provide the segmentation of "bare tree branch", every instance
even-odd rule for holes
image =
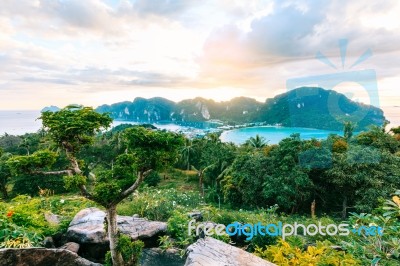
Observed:
[[[51,175],[59,175],[63,174],[72,175],[72,170],[61,170],[59,171],[35,171],[31,172],[34,174]]]
[[[152,171],[152,169],[151,169],[144,172],[140,172],[138,177],[133,185],[121,193],[117,200],[113,203],[116,204],[118,203],[134,192],[139,186],[146,176],[147,177]]]

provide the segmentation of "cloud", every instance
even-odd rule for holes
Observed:
[[[349,40],[346,63],[351,64],[367,49],[371,49],[374,55],[355,69],[375,69],[379,78],[385,79],[383,91],[387,91],[398,75],[400,54],[400,21],[398,17],[400,6],[395,0],[390,0],[383,3],[338,1],[284,0],[222,0],[218,1],[172,0],[151,1],[139,0],[84,0],[21,0],[17,3],[13,0],[3,0],[0,11],[0,83],[9,88],[22,88],[28,99],[37,97],[42,101],[47,91],[53,100],[57,98],[57,94],[67,102],[64,92],[89,101],[98,93],[106,96],[100,99],[110,101],[113,94],[123,97],[127,91],[136,96],[156,95],[170,95],[172,99],[195,93],[200,96],[225,98],[242,94],[263,99],[284,91],[286,79],[300,76],[330,73],[334,70],[315,59],[315,54],[319,51],[327,56],[334,64],[341,65],[338,40],[344,38]]]

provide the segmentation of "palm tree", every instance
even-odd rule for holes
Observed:
[[[184,161],[187,166],[187,170],[189,170],[191,169],[190,162],[190,156],[193,151],[193,141],[190,139],[186,138],[185,140],[185,144],[181,151],[181,154]]]
[[[207,140],[213,143],[220,143],[221,141],[219,137],[220,137],[220,134],[216,133],[210,133],[206,135],[205,138]]]
[[[345,122],[344,125],[344,138],[347,140],[349,140],[353,135],[354,130],[356,125],[351,122]]]
[[[266,141],[264,137],[261,137],[261,136],[257,134],[255,137],[250,137],[245,143],[245,145],[247,145],[257,149],[265,147],[268,143],[268,141]]]

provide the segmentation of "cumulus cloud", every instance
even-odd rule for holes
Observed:
[[[318,50],[342,70],[338,40],[344,38],[348,39],[346,68],[369,48],[374,55],[354,69],[375,69],[382,82],[382,91],[387,93],[389,84],[394,84],[400,68],[398,61],[400,53],[400,21],[398,17],[400,6],[396,0],[390,0],[383,3],[338,1],[286,0],[228,0],[212,1],[178,0],[174,1],[118,0],[19,0],[3,0],[0,11],[0,89],[2,109],[10,102],[5,91],[23,91],[27,96],[40,98],[36,103],[44,105],[57,104],[57,93],[65,99],[67,93],[82,99],[94,99],[96,94],[109,92],[122,98],[128,89],[133,96],[168,96],[172,99],[185,95],[198,96],[229,97],[230,90],[232,97],[242,94],[262,99],[284,91],[286,80],[293,77],[338,71],[314,59]],[[38,86],[43,94],[50,93],[51,97],[38,96]],[[104,101],[104,97],[98,97],[98,101]],[[109,94],[105,100],[113,99]]]

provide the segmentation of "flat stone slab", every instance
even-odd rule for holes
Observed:
[[[203,266],[207,265],[220,266],[276,266],[276,264],[271,263],[243,250],[225,243],[221,241],[215,239],[211,237],[207,237],[204,239],[200,239],[195,243],[189,246],[187,250],[188,255],[186,261],[185,266]]]
[[[104,244],[108,242],[108,237],[104,228],[106,215],[105,212],[97,208],[88,208],[82,210],[75,215],[69,226],[67,233],[67,238],[72,241],[82,244]],[[117,216],[117,225],[120,232],[129,236],[134,240],[143,240],[150,239],[154,237],[158,237],[158,235],[165,234],[167,230],[167,223],[156,221],[148,221],[147,219],[128,216]]]

